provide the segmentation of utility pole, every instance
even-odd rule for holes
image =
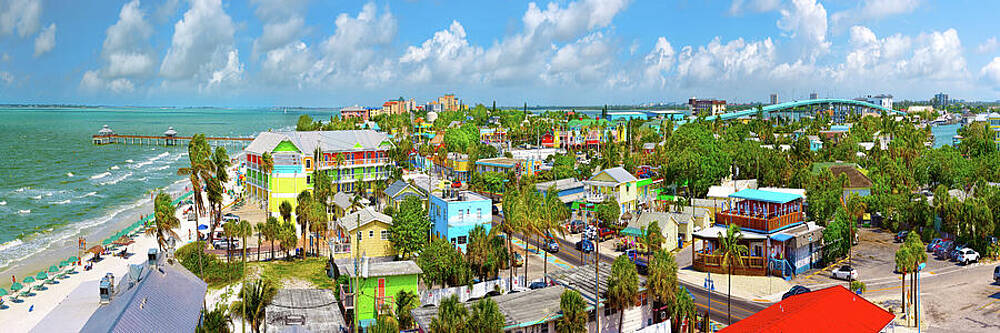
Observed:
[[[595,218],[595,227],[594,232],[595,240],[595,256],[594,260],[595,270],[595,303],[594,307],[595,315],[596,332],[600,333],[601,327],[600,321],[601,316],[600,307],[599,276],[600,248],[600,230],[598,220]]]

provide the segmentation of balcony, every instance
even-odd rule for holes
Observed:
[[[589,191],[586,195],[586,199],[588,202],[595,203],[603,203],[607,196],[603,194],[599,193],[589,193]]]
[[[729,273],[729,267],[723,267],[722,262],[722,255],[716,254],[707,254],[695,252],[694,257],[693,266],[696,271],[717,273],[718,274],[725,274]],[[767,270],[765,258],[760,256],[744,256],[742,262],[731,267],[733,274],[742,275],[757,275],[762,276],[766,274]]]
[[[340,299],[345,310],[354,310],[354,301],[353,297],[354,295],[350,288],[350,285],[342,284],[339,289]]]
[[[363,174],[360,178],[353,174],[349,174],[345,173],[340,175],[339,180],[336,174],[333,174],[332,177],[334,179],[334,183],[350,183],[358,181],[359,179],[362,181],[369,181],[386,179],[390,176],[388,172],[375,172]]]
[[[391,161],[386,157],[384,158],[360,159],[351,159],[342,161],[339,165],[340,169],[357,167],[360,166],[368,166],[388,164]],[[321,163],[321,169],[337,169],[339,164],[334,160],[329,160]]]
[[[774,214],[770,215],[752,216],[744,215],[733,212],[729,210],[717,212],[715,222],[719,224],[734,224],[743,229],[748,229],[763,232],[769,232],[803,221],[803,212],[795,212],[782,215],[778,215]]]

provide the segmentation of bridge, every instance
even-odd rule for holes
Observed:
[[[835,113],[852,112],[858,113],[864,110],[869,110],[897,115],[907,115],[902,111],[889,109],[878,105],[863,101],[847,99],[815,99],[786,102],[764,106],[760,109],[756,108],[725,113],[705,117],[704,119],[708,121],[714,121],[717,117],[721,120],[729,120],[748,117],[755,116],[762,112],[767,117],[773,114],[785,113],[787,116],[796,113],[801,113],[800,108],[807,108],[811,109],[822,108],[835,111]],[[677,123],[682,124],[687,122],[686,120]]]

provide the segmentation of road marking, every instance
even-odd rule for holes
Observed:
[[[760,303],[770,303],[772,302],[767,300],[756,298],[752,300],[752,301]]]
[[[818,271],[808,275],[804,276],[804,278],[811,278],[816,275],[834,267],[849,259],[850,258],[844,258],[839,261],[828,266]]]
[[[1000,301],[1000,299],[996,299],[988,303],[981,306],[978,310],[981,310],[997,302],[998,301]]]
[[[900,286],[895,286],[893,287],[882,288],[878,289],[866,290],[865,293],[882,291],[891,290],[900,288]]]

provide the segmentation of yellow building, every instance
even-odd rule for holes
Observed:
[[[397,255],[389,239],[390,229],[393,222],[391,217],[376,211],[370,206],[351,213],[336,221],[337,236],[333,242],[332,247],[334,259],[353,258],[355,254],[353,250],[357,249],[357,255],[365,257],[392,257]]]

